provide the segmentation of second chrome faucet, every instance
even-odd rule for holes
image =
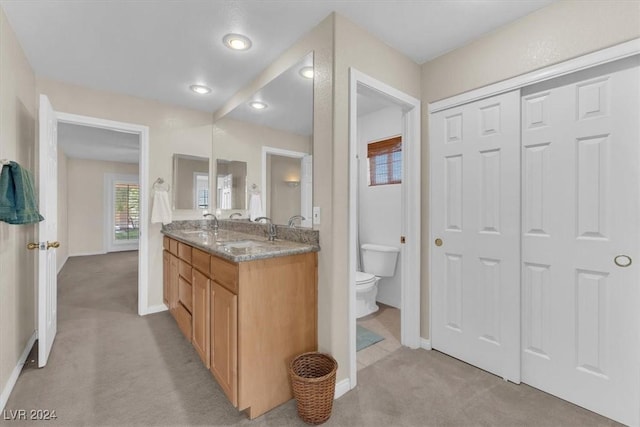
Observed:
[[[258,221],[264,220],[268,221],[268,240],[271,241],[275,241],[277,232],[276,225],[272,223],[271,219],[269,217],[263,216],[264,217],[259,217],[254,220],[256,222],[260,222]]]
[[[204,214],[203,217],[207,218],[208,216],[213,217],[214,224],[213,227],[214,233],[216,233],[217,234],[219,229],[219,225],[217,217],[214,214],[208,213]]]

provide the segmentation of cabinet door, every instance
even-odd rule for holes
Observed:
[[[233,405],[237,407],[237,296],[215,282],[211,283],[211,312],[210,316],[211,324],[211,363],[210,370]]]
[[[163,301],[166,306],[169,307],[169,294],[170,272],[170,254],[166,249],[163,253]]]
[[[168,297],[169,308],[171,312],[175,317],[175,310],[177,306],[179,297],[178,292],[178,280],[179,276],[178,267],[178,258],[170,253],[169,270]]]
[[[193,269],[192,290],[192,343],[206,367],[209,368],[210,364],[210,291],[210,280],[203,274],[197,270]]]

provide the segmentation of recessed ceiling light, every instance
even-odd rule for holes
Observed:
[[[314,75],[314,68],[310,66],[306,66],[308,67],[304,67],[299,70],[299,74],[303,77],[307,78],[308,79],[313,79]]]
[[[257,110],[262,110],[267,108],[267,104],[263,102],[257,101],[253,101],[249,103],[249,106]]]
[[[245,36],[238,34],[226,34],[223,39],[223,43],[228,47],[234,50],[248,50],[252,44],[250,39]]]
[[[191,85],[190,88],[193,92],[200,94],[207,94],[211,92],[211,88],[208,87],[203,85]]]

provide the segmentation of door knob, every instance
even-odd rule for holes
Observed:
[[[632,260],[629,256],[625,255],[619,255],[614,258],[614,262],[617,266],[622,267],[627,267],[631,265],[632,264]]]
[[[30,250],[34,250],[39,248],[39,243],[28,243],[27,245],[27,249]]]
[[[443,242],[442,239],[438,238],[436,238],[435,241],[435,245],[439,247],[442,246]]]
[[[60,245],[61,244],[57,241],[53,241],[55,242],[47,242],[47,249],[52,248],[58,248]]]

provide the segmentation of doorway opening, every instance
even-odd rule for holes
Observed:
[[[94,161],[106,167],[100,187],[93,190],[103,190],[103,209],[100,213],[104,221],[97,225],[103,229],[101,236],[103,243],[97,250],[88,250],[86,254],[93,254],[132,250],[138,250],[138,299],[137,308],[139,316],[158,311],[152,307],[148,307],[148,242],[147,237],[148,187],[147,183],[148,157],[148,127],[140,125],[60,112],[56,112],[59,136],[62,129],[78,131],[87,135],[95,142],[95,138],[104,138],[103,144],[110,148],[103,152],[96,149],[95,144],[83,144],[76,148],[79,157],[89,161]],[[69,255],[82,255],[82,253],[73,253]],[[74,208],[70,205],[69,212]],[[88,217],[92,214],[85,212]],[[58,143],[67,143],[59,140]]]
[[[300,227],[312,227],[312,154],[264,146],[262,146],[262,186],[266,196],[262,200],[262,210],[266,216],[271,218],[273,223],[286,224],[294,217],[299,216],[295,221],[299,221]]]
[[[420,105],[420,101],[352,68],[350,72],[349,199],[349,388],[356,387],[358,366],[370,362],[370,358],[357,363],[358,334],[362,348],[363,329],[376,329],[388,338],[387,347],[395,343],[413,348],[420,348]],[[368,309],[362,310],[362,295],[358,296],[356,281],[361,284],[367,269],[371,270],[371,282],[380,281],[377,292]],[[364,252],[386,259],[394,258],[390,269],[378,271],[366,266],[368,256],[360,257]]]

